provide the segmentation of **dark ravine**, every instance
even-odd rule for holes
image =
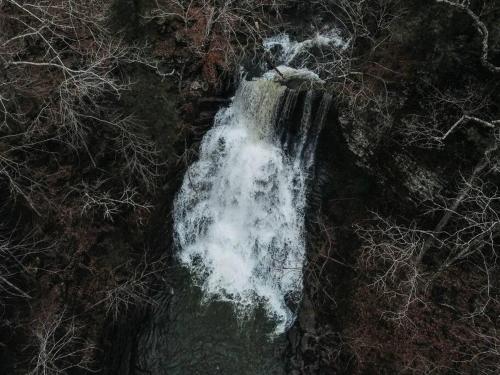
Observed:
[[[360,123],[353,125],[343,114],[346,109],[340,102],[330,113],[319,141],[317,167],[310,197],[308,228],[309,235],[308,258],[311,263],[324,256],[324,248],[317,246],[317,241],[325,241],[325,235],[332,241],[333,253],[328,255],[336,260],[325,265],[320,280],[306,273],[305,285],[306,291],[297,322],[288,334],[288,371],[293,374],[340,373],[348,374],[358,373],[354,349],[341,334],[350,324],[360,301],[353,301],[353,290],[361,287],[359,271],[356,265],[360,243],[351,228],[352,224],[368,218],[372,210],[386,211],[388,202],[392,205],[389,211],[415,215],[418,211],[413,202],[414,187],[404,180],[409,168],[417,163],[419,168],[429,169],[434,167],[442,154],[422,156],[418,150],[409,151],[396,144],[375,141],[383,137],[379,134],[369,142],[371,149],[367,151],[370,156],[368,160],[356,150],[356,141],[352,136],[353,131],[363,132],[368,125]],[[388,353],[381,353],[384,360],[378,364],[369,363],[366,371],[374,373],[399,373],[398,366],[385,357]],[[205,112],[198,121],[205,123],[211,115]],[[452,152],[466,152],[462,145]],[[457,164],[449,162],[446,168],[457,168]],[[332,363],[332,354],[326,350],[336,352]],[[401,154],[402,159],[394,156]],[[368,134],[374,130],[366,130]],[[454,178],[449,174],[449,180]]]
[[[89,114],[135,115],[142,130],[160,151],[159,177],[154,190],[148,191],[122,160],[117,135],[100,123],[87,122],[89,150],[75,149],[53,140],[39,148],[14,153],[34,181],[43,181],[41,185],[29,184],[31,201],[14,194],[2,168],[0,178],[1,236],[22,244],[27,233],[37,234],[31,240],[45,250],[22,258],[22,268],[12,268],[12,261],[1,262],[13,272],[12,281],[32,298],[0,294],[2,305],[0,331],[0,374],[32,374],[38,348],[34,330],[44,318],[62,312],[78,327],[79,337],[96,347],[70,359],[77,364],[85,356],[89,368],[70,367],[64,374],[87,374],[94,370],[106,375],[158,374],[169,365],[169,358],[161,357],[162,348],[187,331],[184,348],[192,344],[196,334],[214,335],[217,345],[200,352],[217,354],[204,364],[197,356],[198,373],[269,375],[251,367],[252,359],[271,358],[278,374],[306,375],[355,374],[498,374],[500,273],[494,259],[499,247],[498,222],[490,233],[492,240],[450,266],[443,267],[453,249],[447,236],[464,227],[462,213],[474,213],[475,201],[459,204],[444,230],[433,233],[445,213],[444,205],[452,207],[465,182],[470,182],[476,166],[486,164],[480,175],[484,196],[496,197],[483,212],[494,218],[499,211],[498,149],[485,156],[485,150],[499,140],[500,96],[499,77],[484,64],[481,35],[469,12],[477,14],[488,30],[488,64],[500,65],[500,6],[494,1],[473,0],[466,11],[446,1],[426,0],[359,2],[361,8],[349,9],[344,0],[310,2],[285,0],[279,11],[258,7],[252,8],[249,25],[259,24],[258,38],[242,26],[232,35],[216,24],[207,35],[201,1],[194,1],[187,20],[178,15],[150,15],[157,2],[148,0],[116,0],[105,24],[125,46],[143,46],[157,67],[123,61],[114,66],[112,75],[135,83],[116,99],[112,93],[99,98],[100,109]],[[352,37],[349,53],[349,66],[322,65],[326,89],[334,98],[318,140],[316,159],[309,185],[305,228],[307,249],[303,296],[295,323],[275,347],[267,345],[266,334],[271,331],[261,310],[249,325],[263,330],[245,339],[256,345],[242,351],[240,334],[227,305],[217,304],[208,309],[199,308],[200,291],[185,285],[187,277],[179,268],[173,230],[173,203],[188,167],[197,160],[200,142],[213,125],[216,111],[229,105],[238,85],[240,64],[249,72],[247,79],[262,75],[262,67],[281,69],[261,47],[263,37],[286,33],[299,42],[335,27],[340,27],[345,38]],[[0,154],[27,141],[11,134],[26,131],[43,105],[58,105],[58,69],[18,71],[11,59],[44,61],[44,43],[33,37],[12,53],[0,46],[0,59],[5,68],[0,75],[0,98],[9,97],[7,109],[23,116],[22,121],[11,118],[7,127],[0,126]],[[437,239],[416,266],[423,273],[417,299],[410,304],[404,321],[395,321],[390,314],[402,303],[400,297],[386,294],[408,276],[404,268],[383,288],[373,286],[390,261],[367,257],[367,229],[387,229],[380,217],[419,238],[414,230],[433,234]],[[152,205],[149,211],[124,208],[110,221],[99,211],[82,214],[82,181],[113,191],[125,181],[134,185],[142,201]],[[145,263],[155,265],[139,290],[148,297],[122,307],[116,317],[102,301],[107,292],[134,277]],[[25,29],[10,16],[14,15],[34,26],[39,26],[9,0],[0,3],[0,45]],[[91,42],[63,50],[69,65],[82,70],[89,55],[78,55]],[[58,118],[46,117],[38,126],[46,132],[31,138],[60,135]],[[438,138],[465,114],[476,116],[492,126],[475,121],[463,123],[444,140]],[[300,109],[290,115],[288,135],[297,133]],[[75,36],[64,33],[55,45],[61,49]],[[184,315],[177,326],[166,318],[179,311]],[[33,80],[18,89],[12,82],[27,76]],[[372,239],[390,243],[378,231]],[[299,93],[296,108],[301,108],[305,93]],[[218,366],[229,354],[233,355],[224,368]],[[66,325],[57,330],[56,338],[65,334]],[[307,68],[322,60],[310,59]],[[67,350],[79,349],[79,340]],[[488,284],[490,301],[483,292]],[[302,83],[290,80],[289,87]],[[86,41],[93,37],[83,32]]]

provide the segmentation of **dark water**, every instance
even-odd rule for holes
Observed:
[[[285,375],[285,352],[287,344],[285,335],[275,336],[274,331],[277,324],[268,318],[262,308],[258,307],[246,317],[238,317],[231,303],[219,301],[203,301],[203,292],[191,283],[189,274],[181,268],[178,272],[172,289],[159,297],[159,304],[152,314],[149,324],[139,342],[139,369],[151,375],[210,375],[214,374],[241,375]]]

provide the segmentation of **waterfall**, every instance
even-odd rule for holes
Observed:
[[[300,301],[305,254],[304,217],[308,176],[314,163],[316,143],[332,99],[330,95],[312,90],[294,90],[279,82],[289,78],[309,81],[321,81],[317,75],[305,69],[296,69],[282,64],[279,77],[271,71],[260,79],[241,82],[230,106],[219,111],[216,116],[214,126],[203,138],[198,160],[188,168],[174,203],[174,226],[180,261],[190,269],[197,283],[203,291],[206,299],[214,298],[233,302],[238,312],[245,313],[257,304],[261,304],[278,323],[277,331],[282,331],[294,320],[294,314],[290,307]],[[294,51],[281,51],[284,64],[290,63],[308,43],[281,46]],[[267,49],[279,42],[267,40]],[[319,43],[329,43],[326,39],[316,38]]]

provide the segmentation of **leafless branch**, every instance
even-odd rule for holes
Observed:
[[[472,20],[476,29],[481,36],[482,37],[482,41],[481,45],[482,49],[481,60],[481,64],[491,72],[494,73],[500,73],[500,67],[493,64],[489,61],[489,32],[488,28],[485,24],[480,18],[470,7],[470,0],[435,0],[439,3],[443,3],[460,10],[466,13]]]
[[[34,324],[32,331],[35,339],[34,349],[35,355],[32,361],[32,370],[28,373],[31,375],[47,375],[68,374],[70,370],[78,368],[91,372],[92,354],[95,349],[94,345],[84,340],[79,334],[81,328],[76,323],[74,318],[67,318],[64,312],[57,314],[50,314],[42,318]]]

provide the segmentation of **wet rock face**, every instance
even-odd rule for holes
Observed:
[[[339,121],[341,127],[347,144],[350,150],[356,158],[356,163],[361,167],[368,168],[375,153],[379,143],[381,135],[364,123],[360,121],[354,121],[347,116],[340,116]]]
[[[364,115],[354,119],[351,114],[340,114],[339,120],[342,135],[356,165],[377,178],[380,183],[403,189],[407,191],[409,199],[419,202],[429,199],[444,186],[442,180],[437,173],[432,171],[404,149],[395,144],[387,143],[387,130],[392,126],[386,122],[378,122],[368,121]]]
[[[290,373],[295,375],[304,374],[313,374],[318,370],[319,366],[317,352],[318,337],[316,319],[316,313],[309,297],[306,293],[301,304],[299,318],[296,325],[288,334],[291,354],[290,363]]]
[[[443,188],[444,185],[441,177],[436,173],[419,164],[417,160],[408,155],[402,154],[394,155],[396,166],[403,177],[403,184],[408,190],[410,195],[409,199],[415,199],[416,202],[421,202],[430,199]]]

